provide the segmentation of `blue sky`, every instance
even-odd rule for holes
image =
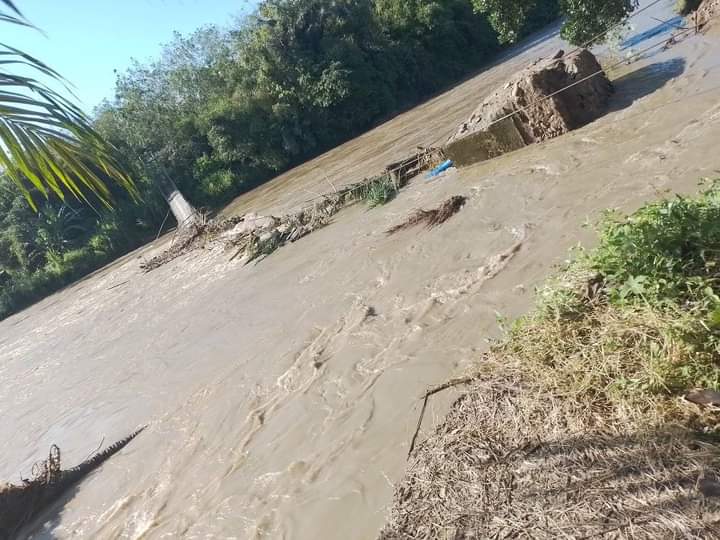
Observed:
[[[3,24],[1,41],[31,54],[48,64],[72,83],[82,108],[89,112],[105,98],[114,96],[115,69],[122,71],[129,66],[132,58],[144,61],[160,56],[161,44],[171,41],[174,30],[186,34],[206,24],[228,25],[235,18],[248,12],[258,3],[254,0],[14,0],[17,6],[31,22],[44,31],[46,37],[34,30]]]

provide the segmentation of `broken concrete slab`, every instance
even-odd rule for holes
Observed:
[[[594,55],[587,50],[582,49],[567,56],[561,51],[552,58],[541,60],[522,71],[484,100],[471,116],[447,142],[443,149],[446,155],[458,165],[465,165],[489,159],[530,144],[550,139],[578,128],[596,119],[605,112],[613,88]]]

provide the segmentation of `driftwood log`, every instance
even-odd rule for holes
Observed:
[[[0,539],[4,540],[14,538],[23,526],[28,524],[72,487],[122,449],[146,428],[143,427],[132,434],[90,457],[77,466],[67,470],[61,470],[59,449],[55,444],[51,447],[48,459],[40,462],[33,467],[33,478],[18,485],[10,484],[0,485]]]

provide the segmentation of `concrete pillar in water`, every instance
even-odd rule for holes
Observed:
[[[180,229],[197,223],[199,217],[197,212],[185,198],[171,179],[164,175],[158,183],[161,192],[168,204],[177,222]]]

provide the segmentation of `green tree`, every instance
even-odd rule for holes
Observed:
[[[498,40],[486,17],[473,11],[472,6],[467,0],[375,0],[374,7],[380,28],[388,42],[387,48],[391,51],[390,56],[397,66],[387,70],[398,75],[394,82],[395,94],[406,96],[411,103],[431,92],[436,91],[480,64],[499,49]]]
[[[372,5],[369,0],[340,0],[333,2],[318,0],[269,0],[260,6],[259,21],[240,45],[239,84],[234,91],[256,96],[244,104],[252,110],[272,116],[266,120],[276,133],[274,139],[282,143],[277,147],[286,157],[287,163],[327,148],[367,127],[392,105],[391,83],[385,78],[381,56],[384,48],[373,16]]]
[[[141,193],[149,193],[159,184],[170,179],[192,200],[200,204],[218,204],[202,188],[203,179],[213,172],[213,164],[208,164],[206,158],[212,151],[204,128],[199,125],[202,116],[210,104],[227,96],[222,64],[227,56],[227,36],[213,27],[206,27],[186,37],[175,35],[173,41],[165,46],[161,58],[147,65],[136,63],[124,73],[118,75],[114,99],[103,103],[96,112],[95,127],[102,135],[122,152],[131,163]],[[206,165],[198,169],[198,161]]]
[[[574,45],[581,45],[591,41],[628,17],[638,6],[638,0],[560,0],[561,10],[567,18],[561,32],[562,37]]]
[[[638,5],[638,0],[559,0],[560,13],[566,18],[561,33],[563,38],[575,45],[583,45],[593,40],[602,41],[604,37],[603,33],[626,18]],[[477,11],[486,15],[502,43],[514,43],[538,22],[543,23],[557,15],[558,0],[471,0]]]
[[[525,25],[529,15],[536,5],[536,0],[473,0],[473,4],[478,12],[485,14],[496,32],[501,43],[514,43],[522,36],[522,29]]]

